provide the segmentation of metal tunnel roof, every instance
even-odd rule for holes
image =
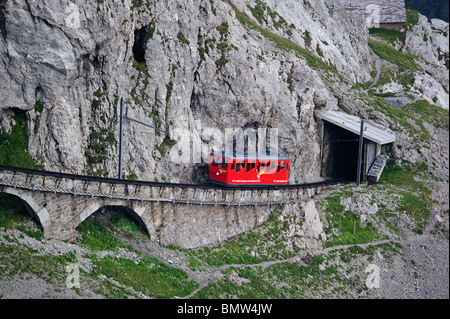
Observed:
[[[355,134],[360,135],[361,120],[359,117],[353,116],[343,112],[335,111],[316,111],[315,114],[317,118],[327,121],[331,123],[347,130]],[[368,139],[378,144],[382,145],[391,143],[395,141],[395,135],[387,128],[382,128],[379,126],[365,120],[364,123],[364,138]]]

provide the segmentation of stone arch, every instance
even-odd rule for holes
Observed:
[[[79,221],[75,227],[75,228],[79,226],[83,221],[95,214],[100,213],[101,209],[123,210],[124,215],[125,215],[135,223],[143,228],[146,234],[148,235],[150,234],[148,226],[144,219],[141,216],[145,209],[133,205],[126,201],[120,200],[109,200],[105,201],[93,200],[91,202],[87,203],[86,207],[81,211]]]
[[[48,224],[46,223],[48,219],[48,213],[45,208],[37,204],[33,197],[28,195],[21,190],[7,187],[0,190],[0,194],[6,194],[11,197],[19,199],[22,204],[24,209],[28,215],[36,224],[41,227],[44,233],[45,233]]]

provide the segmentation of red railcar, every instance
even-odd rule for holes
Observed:
[[[227,186],[264,185],[284,185],[288,183],[289,173],[289,161],[288,157],[263,155],[259,154],[242,156],[223,153],[211,153],[209,168],[209,177],[210,181],[216,183]]]

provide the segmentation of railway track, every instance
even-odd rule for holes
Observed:
[[[238,186],[228,187],[210,183],[211,184],[196,184],[174,183],[169,183],[145,181],[138,181],[110,178],[106,178],[91,176],[71,174],[33,169],[6,166],[0,165],[0,171],[7,171],[23,173],[29,175],[36,176],[34,175],[64,179],[69,179],[90,182],[96,182],[100,183],[124,185],[162,187],[188,189],[196,189],[239,190],[245,191],[248,190],[273,190],[296,189],[302,189],[313,188],[323,186],[323,187],[330,186],[347,182],[346,178],[331,179],[323,181],[308,183],[288,185],[264,186]]]
[[[213,184],[200,184],[166,183],[146,181],[136,181],[69,174],[32,169],[4,166],[0,166],[0,186],[29,191],[33,193],[47,193],[62,194],[70,196],[83,196],[102,199],[148,202],[163,202],[175,204],[226,206],[264,206],[279,205],[292,201],[310,198],[319,193],[325,188],[346,183],[346,179],[342,178],[310,183],[291,185],[261,186],[247,186],[229,187]]]

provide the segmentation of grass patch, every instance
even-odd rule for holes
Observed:
[[[272,260],[286,259],[294,256],[299,249],[295,246],[293,250],[287,250],[282,233],[288,225],[287,220],[283,224],[278,219],[276,214],[272,214],[259,230],[251,231],[213,247],[206,247],[196,250],[186,251],[190,255],[208,266],[219,267],[224,265],[237,264],[241,264],[250,265]]]
[[[449,131],[449,110],[447,110],[432,104],[425,100],[419,100],[415,102],[405,106],[405,111],[406,111],[422,121],[425,121],[437,127],[442,128]]]
[[[0,165],[39,169],[44,168],[27,152],[29,140],[29,136],[27,132],[25,115],[18,115],[13,117],[15,123],[12,127],[11,133],[7,134],[0,131]]]
[[[335,66],[331,64],[328,64],[308,50],[299,46],[293,42],[283,37],[269,31],[265,29],[241,13],[235,10],[236,18],[244,25],[245,25],[251,29],[256,30],[259,32],[266,38],[273,42],[275,46],[282,50],[287,51],[291,51],[295,53],[299,58],[303,58],[307,63],[310,67],[316,70],[320,70],[340,76]]]
[[[148,68],[145,61],[143,62],[139,62],[134,59],[133,58],[132,65],[132,66],[136,69],[141,72],[146,73],[148,72]]]
[[[422,181],[415,181],[415,177],[420,175],[426,172],[427,168],[426,164],[422,162],[420,163],[412,164],[408,162],[404,162],[403,166],[399,166],[393,159],[389,159],[380,178],[379,184],[384,185],[393,185],[399,188],[398,194],[402,196],[402,198],[397,209],[398,212],[409,214],[414,217],[417,226],[416,230],[423,229],[426,225],[433,202],[430,196],[431,192]]]
[[[350,287],[362,288],[364,283],[358,276],[345,278],[339,276],[336,266],[327,266],[322,270],[318,267],[325,262],[323,256],[313,256],[309,255],[301,259],[305,265],[299,265],[288,262],[277,263],[265,268],[259,266],[255,267],[231,267],[223,271],[223,277],[215,282],[210,284],[196,293],[192,298],[206,299],[210,298],[215,299],[231,299],[235,298],[246,299],[289,299],[310,298],[314,296],[326,297],[329,296],[340,296],[341,290],[346,290]],[[235,282],[236,275],[240,278],[240,282]],[[337,289],[331,291],[333,287]]]
[[[2,266],[1,275],[2,279],[12,278],[18,276],[23,277],[24,274],[33,274],[49,283],[53,283],[63,287],[67,274],[65,271],[65,266],[69,263],[73,262],[73,253],[69,253],[61,256],[54,256],[50,254],[42,255],[34,255],[35,251],[29,248],[25,248],[17,243],[14,245],[0,245],[0,263]]]
[[[31,227],[27,222],[31,219],[29,215],[26,210],[25,206],[21,199],[15,196],[8,194],[4,193],[0,193],[0,227],[7,229],[16,229],[29,236],[38,240],[41,240],[43,236],[43,230],[41,224],[33,224]]]
[[[259,263],[265,260],[264,258],[252,256],[250,249],[246,249],[249,247],[255,247],[261,238],[259,233],[250,232],[237,238],[225,242],[221,245],[212,248],[208,247],[203,248],[196,251],[194,256],[201,260],[204,263],[210,266],[217,267],[229,264],[254,264]]]
[[[344,211],[345,207],[340,203],[342,194],[340,193],[326,198],[327,203],[327,207],[325,211],[326,216],[329,223],[329,227],[326,231],[330,237],[328,241],[323,245],[326,247],[330,247],[338,245],[358,244],[371,242],[379,237],[377,229],[370,224],[362,225],[360,221],[359,215],[356,214],[350,211]],[[338,230],[338,235],[332,235],[331,232],[333,228]]]
[[[179,32],[177,35],[178,40],[179,40],[184,44],[188,45],[189,47],[190,43],[190,42],[185,36],[182,32]]]
[[[388,42],[393,45],[398,41],[404,42],[406,38],[406,33],[390,29],[380,28],[370,28],[369,31],[370,34],[378,37]]]
[[[120,214],[116,214],[112,217],[112,221],[113,225],[123,232],[125,232],[130,233],[135,235],[141,233],[145,231],[142,226],[139,225],[134,222],[129,218],[123,214],[118,213]]]
[[[119,282],[120,284],[131,287],[135,290],[155,298],[172,298],[176,296],[182,297],[187,295],[197,289],[198,285],[195,281],[188,279],[188,275],[185,271],[166,265],[153,257],[147,258],[143,258],[139,263],[123,258],[116,258],[109,256],[94,262],[97,267],[95,272],[106,276]]]
[[[157,145],[155,145],[155,147],[161,155],[162,156],[164,156],[168,150],[174,146],[177,142],[171,139],[167,136],[166,135],[163,141],[159,146]]]
[[[398,72],[395,78],[401,84],[405,87],[410,87],[414,85],[414,71],[422,71],[421,67],[417,64],[417,60],[421,58],[414,55],[397,51],[392,47],[388,45],[378,42],[374,41],[369,41],[368,44],[379,57],[384,60],[388,61],[393,64],[397,65],[398,69]],[[380,79],[378,85],[388,83],[391,81],[386,82]]]
[[[80,224],[76,229],[82,236],[82,240],[81,244],[92,251],[103,251],[105,250],[116,251],[120,248],[126,248],[126,245],[113,235],[109,229],[100,222],[92,219],[88,218]]]
[[[423,142],[432,142],[434,138],[425,126],[423,122],[427,122],[434,126],[444,128],[448,130],[449,122],[448,115],[450,111],[442,109],[423,100],[412,103],[400,108],[393,106],[379,97],[375,96],[370,99],[366,99],[366,103],[372,106],[376,110],[381,112],[402,126],[413,138],[413,143],[425,145]],[[400,128],[390,127],[393,131],[397,131]],[[414,121],[417,127],[410,123]]]
[[[411,54],[400,52],[396,50],[392,47],[388,45],[378,42],[373,41],[369,41],[369,45],[374,51],[378,55],[383,59],[388,61],[398,66],[400,72],[422,70],[416,62],[416,60],[420,58]]]
[[[403,26],[406,30],[410,30],[413,26],[418,24],[419,20],[419,14],[417,11],[409,9],[406,9],[406,24],[405,22]]]

